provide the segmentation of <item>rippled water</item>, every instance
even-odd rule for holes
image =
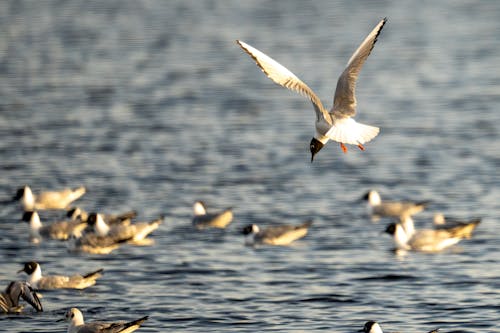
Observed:
[[[422,332],[441,326],[443,332],[499,332],[500,268],[498,226],[500,211],[500,115],[498,108],[500,101],[500,3],[495,1],[268,1],[243,2],[207,1],[7,1],[0,2],[0,194],[8,200],[20,185],[29,184],[36,190],[85,185],[89,192],[78,203],[89,210],[114,211],[137,209],[142,220],[165,214],[165,223],[153,234],[156,244],[151,247],[125,247],[108,256],[69,255],[64,243],[47,241],[38,246],[29,245],[19,206],[4,203],[0,210],[0,280],[5,287],[26,260],[39,259],[46,273],[85,272],[102,266],[106,273],[96,286],[84,291],[55,291],[43,293],[44,313],[0,317],[1,332],[64,332],[67,324],[56,322],[71,305],[81,308],[88,319],[130,319],[149,314],[150,318],[140,332],[247,332],[266,331],[351,332],[361,328],[366,320],[377,319],[387,331]],[[337,78],[351,54],[372,27],[385,15],[390,19],[362,72],[357,89],[359,121],[381,127],[381,134],[361,152],[353,148],[344,156],[336,143],[327,144],[311,165],[308,144],[314,130],[310,102],[271,83],[233,41],[241,38],[276,58],[307,82],[329,107]],[[386,223],[372,223],[358,199],[369,188],[377,188],[385,198],[431,199],[431,209],[417,217],[417,226],[426,224],[436,211],[460,217],[482,216],[483,220],[474,237],[441,254],[395,257],[389,236],[380,234]],[[247,224],[298,223],[311,217],[315,220],[308,236],[290,247],[252,249],[244,246],[238,229]],[[233,205],[236,219],[227,231],[195,232],[190,226],[192,202],[203,198],[213,210]],[[42,220],[55,220],[60,214],[42,212]]]

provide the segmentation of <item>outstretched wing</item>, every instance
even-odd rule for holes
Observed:
[[[269,78],[276,83],[284,87],[309,98],[313,104],[318,120],[322,116],[330,123],[330,117],[328,113],[324,108],[320,100],[316,94],[303,82],[299,78],[286,68],[262,52],[247,44],[237,39],[237,44],[247,53],[253,58],[256,63]]]
[[[387,18],[383,18],[375,27],[365,39],[351,57],[348,62],[347,66],[341,75],[338,80],[334,98],[334,103],[331,113],[337,118],[343,118],[355,116],[356,106],[355,89],[356,85],[356,81],[360,71],[364,63],[370,54],[382,29],[387,21]]]
[[[22,282],[18,281],[19,283],[14,287],[20,288],[20,293],[21,297],[38,311],[40,312],[44,310],[43,309],[41,302],[38,297],[36,293],[30,285],[26,282]]]

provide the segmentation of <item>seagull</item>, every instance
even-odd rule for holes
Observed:
[[[196,201],[193,206],[194,216],[192,220],[192,224],[198,229],[213,228],[224,228],[232,222],[233,218],[232,207],[216,213],[207,213],[206,207],[203,201]]]
[[[138,329],[148,318],[148,316],[143,317],[129,322],[105,322],[97,321],[85,324],[84,321],[83,316],[80,310],[76,308],[71,308],[66,312],[65,316],[65,320],[69,322],[67,333],[127,333],[132,332]]]
[[[68,240],[72,234],[81,235],[82,231],[87,227],[87,223],[78,220],[74,221],[63,221],[55,222],[49,225],[43,225],[37,212],[35,211],[27,211],[23,213],[22,221],[29,222],[30,228],[29,233],[31,242],[35,243],[39,243],[43,237],[61,240]]]
[[[268,245],[287,245],[298,239],[303,237],[308,233],[308,228],[312,225],[312,221],[308,221],[296,226],[288,225],[270,226],[261,230],[260,227],[255,224],[248,225],[241,231],[245,236],[245,245],[267,244]]]
[[[364,326],[365,327],[357,332],[372,333],[383,333],[383,332],[379,324],[375,321],[367,321]],[[434,330],[427,332],[430,333],[436,333],[440,330],[438,329],[434,329]]]
[[[86,233],[79,237],[72,235],[68,242],[68,250],[71,252],[83,252],[93,254],[108,254],[117,249],[122,245],[126,243],[131,240],[131,238],[119,239],[115,239],[110,237],[104,236],[100,236],[93,233]]]
[[[23,269],[19,270],[18,273],[25,272],[28,276],[27,282],[35,289],[41,290],[62,289],[84,289],[95,284],[97,279],[102,276],[103,268],[83,275],[77,274],[70,276],[55,275],[49,276],[42,276],[42,273],[40,264],[34,261],[24,263]]]
[[[43,311],[41,303],[36,293],[31,286],[27,282],[21,281],[11,281],[7,287],[4,292],[0,293],[0,310],[5,313],[18,313],[22,311],[24,305],[19,305],[19,300],[21,297],[39,312]]]
[[[23,206],[25,211],[38,210],[65,209],[73,202],[85,194],[86,190],[84,186],[74,189],[67,188],[60,191],[48,191],[40,193],[35,196],[28,185],[18,189],[15,196],[13,197],[13,201],[21,200]]]
[[[374,220],[378,220],[380,217],[384,217],[403,218],[406,216],[411,216],[416,214],[424,210],[429,203],[429,201],[412,202],[408,201],[382,201],[382,200],[379,194],[376,190],[369,190],[361,199],[368,201],[368,208]]]
[[[131,210],[123,213],[117,214],[100,214],[106,223],[110,225],[115,224],[129,224],[131,220],[137,216],[137,212],[135,210]],[[83,208],[74,206],[68,209],[66,216],[72,220],[80,220],[86,222],[88,218],[89,213],[84,210]]]
[[[269,78],[276,83],[300,94],[310,99],[316,112],[315,133],[310,143],[311,163],[315,156],[330,139],[339,142],[343,152],[348,153],[345,144],[357,145],[359,149],[365,150],[363,144],[370,141],[379,134],[379,128],[359,123],[352,118],[356,113],[356,103],[355,90],[357,78],[362,67],[372,50],[382,29],[387,21],[385,17],[375,27],[352,55],[338,80],[332,109],[327,111],[319,98],[310,87],[303,82],[293,73],[273,59],[262,52],[242,41],[236,40],[237,44],[249,55]]]
[[[153,243],[153,240],[146,238],[150,233],[157,229],[163,220],[163,216],[150,222],[141,222],[128,225],[116,225],[110,226],[104,222],[101,214],[91,213],[87,220],[89,225],[94,227],[94,233],[101,237],[109,237],[118,240],[128,239],[128,243],[136,245],[149,245]]]
[[[457,243],[464,238],[470,238],[471,233],[478,223],[462,226],[458,226],[447,229],[423,229],[415,230],[412,234],[408,234],[401,223],[390,223],[385,230],[385,232],[393,236],[394,241],[397,250],[410,250],[424,252],[438,252]],[[409,223],[412,217],[407,217],[405,223]]]

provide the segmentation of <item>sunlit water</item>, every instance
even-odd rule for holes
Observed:
[[[142,221],[165,214],[165,223],[153,234],[156,244],[151,247],[124,247],[108,256],[69,254],[63,242],[47,241],[37,246],[28,243],[27,225],[20,222],[21,210],[17,205],[3,204],[0,210],[0,279],[3,289],[27,260],[40,260],[45,273],[86,272],[103,266],[105,274],[97,285],[84,291],[55,291],[42,293],[45,312],[0,316],[1,332],[65,332],[67,323],[56,322],[70,306],[80,307],[87,319],[129,319],[151,315],[140,332],[354,332],[370,319],[379,320],[386,331],[425,332],[440,326],[443,332],[500,332],[500,266],[498,232],[500,209],[500,112],[500,3],[493,1],[268,1],[205,1],[7,1],[0,3],[0,194],[8,200],[19,186],[29,183],[35,191],[85,185],[89,192],[77,203],[89,210],[112,212],[136,209]],[[242,39],[276,58],[312,87],[330,108],[336,80],[353,51],[375,24],[386,15],[389,20],[362,72],[357,89],[359,121],[381,127],[381,133],[362,152],[353,146],[345,156],[335,142],[328,143],[311,165],[308,144],[314,132],[312,107],[306,99],[271,83],[233,41]],[[401,259],[393,254],[390,236],[381,233],[387,221],[372,224],[358,198],[370,188],[377,188],[385,198],[431,199],[433,205],[416,219],[417,227],[429,224],[434,211],[465,218],[479,215],[483,220],[473,238],[437,255],[411,254]],[[239,230],[246,224],[299,223],[312,217],[314,224],[306,238],[289,247],[252,249],[244,246]],[[191,228],[191,204],[202,198],[211,209],[234,208],[235,220],[226,231],[197,232]],[[42,219],[51,222],[63,214],[41,212]]]

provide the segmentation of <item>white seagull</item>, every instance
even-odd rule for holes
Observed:
[[[192,224],[198,229],[215,228],[224,228],[232,222],[233,218],[232,207],[219,212],[212,213],[208,213],[204,202],[200,201],[196,201],[193,206],[194,216],[192,220]]]
[[[67,240],[73,235],[81,235],[83,231],[87,226],[88,224],[79,220],[69,221],[60,221],[52,223],[48,225],[43,225],[37,212],[35,211],[25,211],[21,220],[29,223],[30,229],[29,228],[30,241],[34,243],[39,243],[43,237],[61,240]]]
[[[19,304],[19,300],[21,297],[39,312],[43,311],[41,303],[36,293],[33,289],[27,282],[21,281],[12,281],[3,292],[0,293],[0,308],[1,312],[8,313],[17,313],[22,312],[23,306]]]
[[[381,31],[387,20],[385,17],[375,27],[352,55],[338,80],[332,110],[326,110],[318,96],[314,93],[312,89],[303,82],[293,73],[273,59],[255,48],[239,40],[236,41],[243,50],[250,55],[261,69],[271,80],[280,85],[311,99],[316,114],[315,133],[310,143],[311,163],[316,155],[330,139],[339,142],[343,152],[347,152],[346,144],[357,145],[361,151],[365,149],[363,144],[370,141],[379,134],[379,128],[359,123],[352,118],[356,113],[356,99],[355,94],[356,80],[363,65],[373,48]]]
[[[73,202],[85,194],[86,190],[84,186],[74,189],[67,188],[59,191],[48,191],[39,193],[39,194],[35,196],[28,185],[18,189],[15,196],[13,198],[14,201],[21,200],[23,206],[26,211],[36,210],[65,209]]]
[[[423,229],[413,230],[413,233],[408,233],[402,223],[390,223],[385,230],[385,232],[393,236],[394,241],[397,250],[401,250],[403,251],[410,250],[424,252],[438,252],[458,243],[461,239],[470,238],[472,232],[479,222],[475,222],[470,224],[453,227],[446,229]],[[411,217],[407,217],[405,221],[406,224],[412,223]]]
[[[131,224],[120,224],[108,225],[103,219],[101,214],[95,213],[90,213],[87,220],[87,223],[94,228],[94,233],[101,237],[107,237],[118,240],[128,239],[128,244],[141,245],[150,245],[154,243],[154,240],[146,237],[160,226],[163,220],[163,217],[147,222],[139,222]]]
[[[66,312],[65,316],[65,320],[69,322],[67,333],[129,333],[134,331],[138,329],[149,317],[147,316],[128,322],[120,321],[122,322],[108,322],[96,321],[88,323],[84,323],[83,315],[79,309],[75,308],[71,308]]]
[[[245,245],[255,245],[259,244],[276,245],[288,245],[294,241],[303,237],[308,233],[308,228],[312,225],[313,221],[308,221],[298,225],[284,225],[272,226],[262,229],[255,224],[248,225],[241,231],[245,236]]]
[[[24,263],[23,269],[19,270],[18,273],[25,272],[28,276],[27,282],[35,289],[41,290],[62,289],[83,289],[92,286],[96,283],[96,280],[102,276],[103,268],[83,275],[77,274],[70,276],[57,275],[43,276],[42,273],[40,264],[34,261]]]
[[[380,194],[375,190],[370,190],[361,198],[367,201],[368,205],[368,208],[373,219],[376,220],[382,217],[388,217],[404,219],[407,216],[411,216],[416,214],[424,210],[429,203],[429,201],[412,202],[408,201],[382,201]]]

